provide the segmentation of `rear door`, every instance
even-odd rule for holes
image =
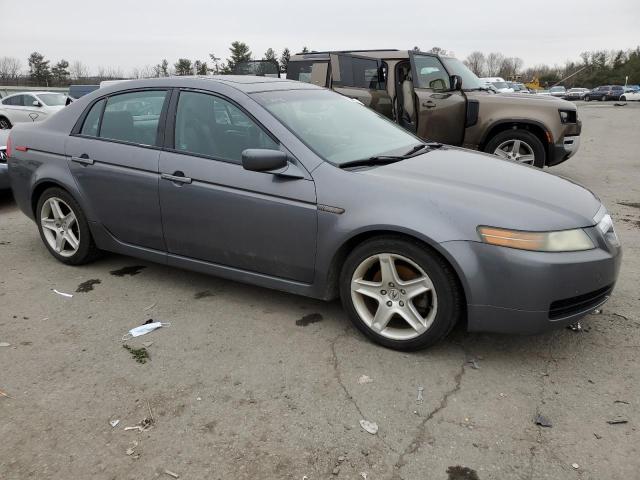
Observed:
[[[249,148],[284,149],[251,115],[227,98],[209,92],[182,90],[168,120],[166,149],[160,155],[160,202],[167,249],[172,254],[253,272],[309,283],[313,280],[317,230],[317,209],[314,183],[311,178],[282,178],[269,173],[245,170],[242,165],[242,151]]]
[[[410,56],[417,114],[417,135],[422,138],[452,145],[462,145],[464,140],[466,112],[466,98],[461,90],[452,90],[450,76],[438,56],[416,52],[410,52]]]
[[[113,94],[94,103],[84,119],[67,141],[66,152],[71,157],[70,169],[88,205],[90,220],[101,223],[114,237],[125,243],[165,251],[162,230],[158,192],[159,173],[158,168],[160,146],[163,140],[163,123],[169,95],[167,89],[155,89]]]
[[[28,112],[24,108],[23,104],[25,95],[14,95],[3,100],[2,106],[10,120],[13,124],[20,122],[29,122],[33,121],[28,117]]]
[[[20,121],[31,122],[44,120],[46,116],[43,106],[38,106],[34,105],[34,102],[41,104],[37,98],[32,95],[28,94],[23,94],[23,106],[21,112],[24,119]]]
[[[331,88],[335,91],[344,95],[358,100],[368,107],[389,118],[393,118],[392,100],[387,91],[386,74],[386,66],[382,60],[348,54],[330,54],[331,74]]]

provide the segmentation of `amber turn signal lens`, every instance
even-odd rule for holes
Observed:
[[[551,232],[532,232],[512,230],[485,226],[479,226],[477,230],[483,242],[493,245],[526,250],[546,252],[563,252],[588,250],[595,247],[589,236],[581,229],[567,230]]]

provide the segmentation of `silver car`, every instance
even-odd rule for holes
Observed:
[[[40,125],[18,125],[12,130],[9,169],[15,200],[24,213],[34,219],[45,247],[61,262],[76,265],[92,260],[104,250],[325,300],[340,298],[354,325],[375,342],[400,350],[423,348],[440,340],[460,321],[471,331],[531,333],[571,323],[604,303],[614,289],[622,252],[609,214],[596,195],[575,183],[513,161],[422,140],[354,100],[313,85],[273,78],[224,76],[159,78],[121,83],[88,94]]]

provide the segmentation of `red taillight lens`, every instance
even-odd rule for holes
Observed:
[[[8,159],[11,155],[11,135],[10,133],[7,139],[6,152],[6,156]]]

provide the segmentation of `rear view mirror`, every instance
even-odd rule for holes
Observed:
[[[278,150],[262,149],[247,149],[242,152],[242,164],[244,169],[259,172],[265,172],[282,169],[288,165],[286,153]]]
[[[455,91],[459,91],[462,90],[462,78],[458,75],[451,75],[450,80],[451,90]]]

